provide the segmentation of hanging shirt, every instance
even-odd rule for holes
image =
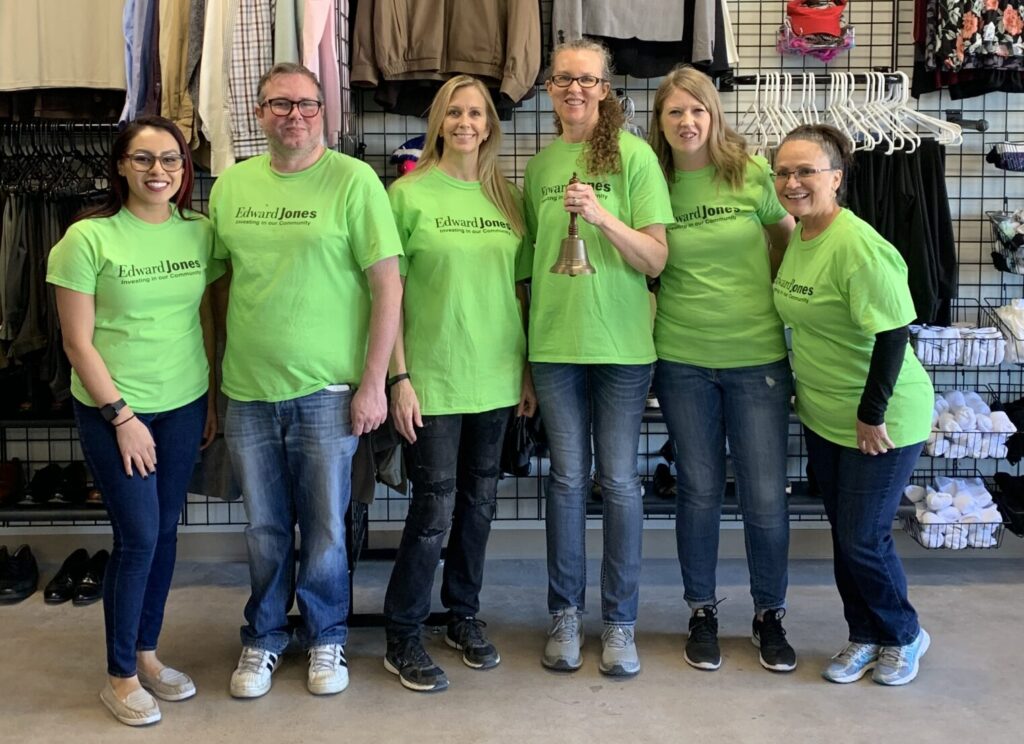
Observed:
[[[223,392],[237,401],[283,401],[310,394],[335,383],[358,384],[365,364],[371,301],[365,270],[379,261],[402,253],[384,188],[370,165],[328,149],[314,165],[298,173],[279,173],[271,169],[269,155],[259,155],[230,168],[215,182],[210,197],[210,213],[217,232],[216,256],[231,259],[233,272],[227,322],[227,346],[223,368]]]
[[[457,180],[434,166],[426,174],[401,177],[390,187],[389,196],[405,255],[399,264],[405,280],[404,309],[404,344],[407,367],[424,415],[482,412],[517,404],[520,398],[525,351],[523,320],[515,293],[515,281],[529,277],[529,267],[522,262],[523,237],[516,235],[504,214],[485,196],[480,183]],[[517,204],[522,200],[516,190]]]
[[[844,209],[821,234],[810,240],[803,240],[800,225],[794,233],[774,283],[775,305],[784,322],[792,328],[793,368],[796,381],[796,409],[801,421],[818,435],[840,446],[857,448],[856,413],[868,374],[875,334],[907,325],[916,317],[907,283],[907,267],[897,250],[851,211]],[[929,437],[935,395],[929,378],[908,343],[903,364],[885,415],[886,432],[897,447],[920,443]]]
[[[711,368],[730,368],[768,364],[787,356],[782,323],[773,305],[770,261],[763,226],[775,224],[787,215],[778,200],[767,161],[758,155],[748,160],[743,186],[737,191],[716,180],[714,165],[695,171],[676,171],[670,190],[675,222],[668,227],[669,259],[661,278],[655,327],[655,343],[659,359]]]
[[[569,144],[559,138],[531,158],[526,167],[524,196],[533,280],[529,330],[529,357],[531,361],[600,364],[643,364],[655,361],[649,294],[643,273],[632,268],[599,229],[578,217],[579,236],[584,239],[596,274],[573,277],[549,272],[558,257],[562,240],[567,234],[569,215],[564,208],[564,191],[574,171],[580,180],[592,185],[596,196],[605,209],[634,229],[673,222],[667,186],[653,151],[643,140],[620,130],[619,143],[622,167],[619,173],[590,175],[584,161],[586,143]]]
[[[228,79],[230,90],[232,144],[234,159],[247,158],[267,151],[266,139],[254,113],[258,98],[258,84],[261,76],[273,66],[273,26],[274,10],[270,5],[260,0],[236,0],[237,4],[232,33],[231,64]]]
[[[149,413],[172,410],[195,400],[208,390],[208,366],[200,323],[199,305],[207,284],[224,274],[224,262],[212,259],[213,231],[209,219],[194,213],[185,221],[175,210],[166,222],[153,224],[143,221],[124,208],[113,217],[87,219],[74,223],[49,253],[47,283],[95,296],[95,326],[93,342],[124,400],[136,411]],[[72,371],[72,395],[85,405],[95,406],[77,373]]]

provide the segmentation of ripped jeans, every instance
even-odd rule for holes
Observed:
[[[386,634],[391,641],[419,634],[430,610],[434,578],[446,533],[451,529],[442,578],[441,601],[454,617],[474,616],[478,613],[486,547],[495,511],[497,483],[500,475],[500,456],[506,427],[510,419],[512,408],[501,408],[479,413],[423,416],[424,426],[416,431],[418,441],[405,447],[407,469],[412,488],[409,509],[395,563],[386,593],[384,609]]]
[[[676,536],[686,603],[692,608],[715,603],[720,517],[726,484],[726,440],[729,446],[737,498],[743,518],[745,544],[754,609],[760,611],[785,607],[789,536],[786,466],[788,430],[793,382],[787,358],[771,364],[725,369],[712,369],[661,360],[656,365],[655,390],[675,448],[677,472]]]

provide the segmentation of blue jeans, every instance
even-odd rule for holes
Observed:
[[[304,622],[298,637],[305,647],[346,643],[350,597],[344,520],[350,501],[352,460],[359,439],[352,434],[350,418],[351,392],[322,391],[282,402],[228,402],[225,436],[235,474],[243,491],[249,523],[245,531],[250,565],[251,595],[245,607],[246,626],[241,629],[242,644],[281,654],[291,639],[287,617],[293,591]],[[296,522],[301,533],[299,576],[295,576],[294,539]]]
[[[127,678],[136,675],[136,652],[156,650],[176,558],[177,528],[187,493],[187,486],[196,461],[207,412],[206,395],[173,411],[135,414],[149,428],[154,440],[157,460],[157,471],[143,478],[133,466],[134,476],[128,477],[125,473],[114,427],[103,419],[97,408],[74,401],[74,410],[82,450],[109,515],[113,533],[113,546],[104,579],[103,598],[107,654],[108,676]]]
[[[893,449],[883,455],[865,455],[858,450],[832,443],[805,427],[808,464],[818,483],[832,530],[835,580],[842,599],[851,642],[898,646],[907,645],[915,639],[919,630],[918,615],[908,599],[906,577],[892,538],[893,521],[904,489],[918,460],[923,443]]]
[[[500,474],[500,458],[505,431],[512,409],[502,408],[474,414],[423,416],[423,427],[417,430],[417,441],[404,447],[412,495],[400,544],[385,598],[386,633],[390,639],[418,636],[430,610],[433,582],[445,535],[450,530],[441,591],[442,604],[456,617],[474,616],[478,613],[486,547],[495,511],[497,485]]]
[[[546,519],[549,611],[554,613],[572,606],[585,610],[586,566],[585,544],[586,502],[591,486],[591,431],[603,504],[603,556],[601,570],[602,619],[606,624],[633,625],[637,620],[642,547],[643,507],[637,461],[641,421],[651,378],[651,365],[591,365],[552,363],[532,363],[533,378],[550,452],[550,468],[546,486]]]
[[[732,460],[737,498],[742,515],[751,594],[756,612],[784,607],[786,598],[789,531],[786,485],[786,464],[789,414],[793,385],[788,360],[762,365],[729,369],[712,369],[659,360],[656,367],[655,390],[675,449],[677,474],[676,537],[686,602],[692,609],[717,602],[716,581],[721,512],[726,483],[726,439]]]

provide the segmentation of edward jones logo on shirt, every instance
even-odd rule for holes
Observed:
[[[562,200],[567,184],[559,184],[554,186],[541,186],[541,195],[542,201]],[[591,186],[599,199],[605,199],[612,191],[612,185],[606,182],[582,181],[580,182]]]
[[[471,232],[475,233],[496,232],[512,233],[512,226],[506,221],[480,216],[469,218],[458,218],[447,216],[435,218],[435,226],[439,232]]]
[[[742,211],[740,207],[728,206],[716,206],[700,205],[692,210],[675,216],[676,224],[669,227],[690,227],[700,224],[707,224],[734,219]]]
[[[205,267],[201,261],[192,259],[179,261],[162,260],[157,264],[141,266],[130,264],[122,264],[117,266],[117,278],[121,280],[121,285],[150,282],[195,275],[203,273]]]
[[[312,224],[318,214],[316,210],[307,210],[293,209],[281,206],[273,207],[268,205],[262,208],[243,206],[238,208],[235,215],[235,224],[241,224],[285,226],[292,226],[296,225],[307,226]]]
[[[814,294],[814,287],[812,286],[799,284],[791,279],[785,279],[777,277],[773,286],[774,292],[795,301],[807,303]]]

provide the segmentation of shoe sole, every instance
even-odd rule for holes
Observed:
[[[839,684],[846,684],[855,682],[861,679],[871,670],[875,667],[876,662],[872,661],[857,672],[840,677],[829,676],[823,669],[822,676],[825,680]]]
[[[139,727],[148,726],[160,722],[162,715],[159,711],[155,714],[147,718],[135,719],[137,718],[126,718],[119,715],[113,707],[101,693],[100,697],[101,701],[108,710],[115,718],[116,720],[125,725],[133,727]]]
[[[102,596],[97,597],[86,600],[80,600],[76,598],[71,600],[73,605],[77,607],[89,606],[98,602],[102,599]]]
[[[69,602],[71,599],[70,597],[64,598],[52,598],[44,596],[44,600],[45,604],[52,605],[57,605]]]
[[[909,683],[915,679],[918,674],[920,661],[930,647],[930,635],[922,629],[923,638],[920,650],[915,661],[911,675],[901,680],[889,682],[880,680],[873,675],[873,681],[884,686],[901,686]]]
[[[759,649],[759,661],[762,667],[770,671],[783,673],[792,671],[796,669],[797,663],[795,662],[791,665],[780,664],[772,665],[767,662],[760,653],[760,644],[759,639],[755,636],[751,636],[751,641],[753,645]]]
[[[694,662],[684,650],[684,659],[688,665],[694,668],[705,671],[713,671],[719,669],[721,665],[721,659],[717,663],[709,662]]]
[[[323,696],[332,695],[340,693],[347,689],[349,682],[347,677],[344,682],[339,685],[337,684],[326,685],[320,684],[310,684],[307,680],[307,689],[312,695]]]
[[[628,670],[620,665],[616,665],[607,668],[600,664],[599,665],[599,670],[603,675],[611,677],[625,677],[623,678],[633,677],[639,674],[641,670],[639,667],[634,670]]]
[[[448,688],[449,683],[446,679],[443,684],[425,685],[418,685],[405,679],[401,675],[400,670],[396,667],[385,657],[384,660],[384,666],[387,671],[397,676],[401,684],[408,689],[418,692],[439,692]]]
[[[574,664],[569,660],[561,657],[553,661],[546,657],[542,657],[542,665],[549,670],[560,672],[574,672],[579,670],[582,665],[582,658],[579,658]]]
[[[187,691],[178,693],[165,693],[159,690],[155,687],[142,682],[140,678],[140,685],[155,697],[161,700],[169,702],[180,702],[191,698],[195,696],[197,692],[195,687]]]
[[[34,589],[26,593],[10,594],[0,597],[0,604],[14,604],[22,601],[33,595],[36,590]]]
[[[479,670],[484,670],[494,668],[500,663],[501,659],[500,654],[496,654],[494,659],[487,662],[479,663],[474,663],[469,660],[465,654],[463,646],[445,635],[445,641],[447,645],[456,650],[463,652],[462,660],[465,665],[471,668]]]
[[[253,699],[261,697],[267,694],[270,690],[272,686],[272,682],[268,682],[265,688],[252,688],[240,689],[232,685],[230,688],[230,693],[233,698],[242,699]]]

